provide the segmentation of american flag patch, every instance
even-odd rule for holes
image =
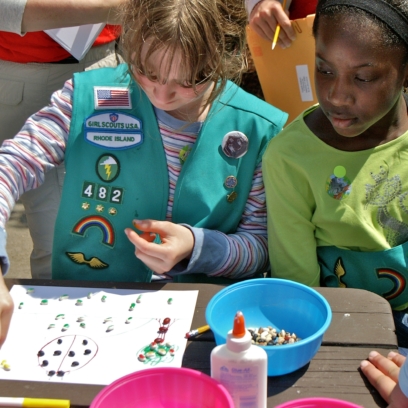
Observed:
[[[129,89],[121,87],[94,87],[94,93],[95,109],[102,109],[123,108],[121,109],[127,108],[131,109],[131,102],[130,93]]]

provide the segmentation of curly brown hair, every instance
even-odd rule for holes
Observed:
[[[208,100],[209,104],[222,92],[228,79],[238,83],[247,68],[246,30],[247,18],[243,0],[130,0],[123,9],[122,22],[123,32],[121,38],[124,56],[126,61],[132,69],[145,75],[149,78],[149,72],[145,68],[152,54],[158,50],[164,50],[167,56],[167,66],[163,67],[165,72],[169,72],[176,52],[181,54],[181,65],[179,69],[194,90],[198,84],[209,81],[219,84],[214,88]],[[150,45],[144,61],[140,60],[143,45],[148,38]]]

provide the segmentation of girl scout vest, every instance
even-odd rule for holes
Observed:
[[[165,220],[169,191],[167,163],[160,133],[152,105],[144,93],[128,74],[127,65],[123,64],[118,67],[93,70],[74,75],[73,111],[69,137],[67,142],[65,158],[66,173],[61,202],[55,228],[52,273],[53,279],[147,282],[151,281],[152,271],[136,258],[134,246],[127,239],[123,229],[132,226],[132,219],[146,219]],[[218,230],[228,234],[236,231],[251,187],[253,173],[270,138],[282,128],[287,115],[245,93],[230,82],[228,88],[213,105],[181,172],[175,189],[172,217],[173,223],[185,223],[192,226]],[[249,137],[248,153],[238,159],[229,158],[222,152],[221,145],[225,133],[240,130]],[[233,201],[226,199],[232,192],[223,183],[230,174],[238,180]],[[197,275],[187,275],[194,280]]]
[[[383,251],[367,252],[361,252],[329,246],[318,247],[317,252],[321,270],[322,285],[334,287],[353,288],[358,288],[367,290],[376,293],[389,301],[392,308],[396,310],[402,310],[408,307],[408,272],[407,268],[408,260],[408,242]]]

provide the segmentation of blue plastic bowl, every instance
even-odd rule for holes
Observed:
[[[229,286],[216,294],[209,303],[206,309],[206,320],[214,334],[216,345],[225,344],[228,331],[232,329],[234,317],[237,311],[243,312],[247,328],[256,328],[268,326],[296,334],[302,340],[295,343],[278,346],[263,346],[268,356],[268,376],[277,376],[290,373],[304,366],[312,359],[319,349],[325,332],[329,326],[332,318],[331,308],[325,298],[312,288],[289,280],[268,278],[243,281]]]

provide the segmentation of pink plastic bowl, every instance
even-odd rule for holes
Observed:
[[[327,407],[334,408],[363,408],[363,407],[347,401],[335,399],[327,398],[303,398],[305,399],[300,399],[287,402],[277,406],[274,408],[329,408]]]
[[[233,400],[227,390],[217,381],[207,375],[195,370],[183,368],[162,367],[164,368],[152,368],[136,372],[125,376],[115,381],[100,391],[91,404],[90,408],[129,408],[133,407],[154,408],[234,408]]]

